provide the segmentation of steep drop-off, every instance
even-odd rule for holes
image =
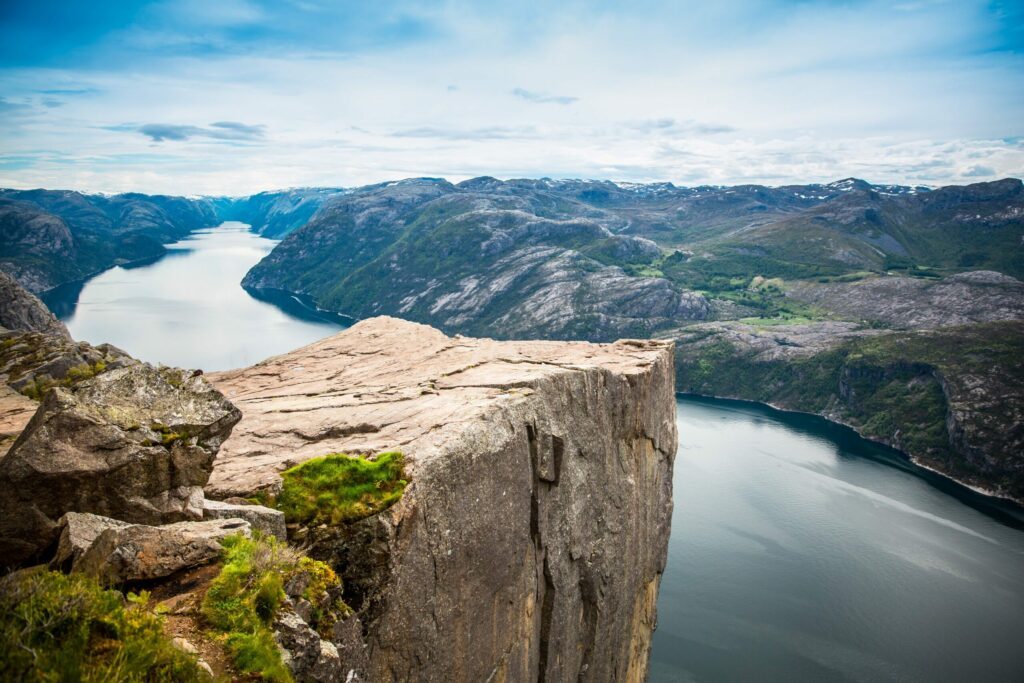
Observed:
[[[400,501],[385,512],[344,529],[292,527],[290,534],[313,557],[330,561],[345,579],[345,601],[356,609],[362,626],[352,638],[366,646],[368,680],[644,681],[659,581],[666,558],[671,508],[672,467],[676,446],[671,345],[659,341],[624,341],[606,345],[548,342],[503,342],[447,336],[431,328],[391,318],[373,318],[318,343],[241,370],[214,374],[208,379],[241,409],[244,417],[220,451],[205,493],[212,498],[271,494],[280,487],[282,470],[324,454],[402,451],[411,483]]]

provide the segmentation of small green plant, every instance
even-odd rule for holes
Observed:
[[[241,672],[260,674],[266,680],[281,683],[292,681],[291,675],[282,660],[270,627],[285,598],[284,586],[299,573],[308,573],[309,581],[302,595],[315,605],[313,624],[323,631],[330,626],[335,615],[348,613],[349,609],[342,601],[328,598],[332,610],[322,610],[322,595],[340,591],[340,580],[328,565],[305,556],[272,537],[258,535],[252,538],[236,534],[221,541],[225,551],[223,567],[204,597],[202,609],[204,617],[225,643],[237,667]]]
[[[275,502],[277,508],[284,512],[288,520],[304,524],[324,524],[335,525],[364,518],[388,508],[400,499],[407,484],[403,474],[404,458],[400,452],[387,452],[379,455],[373,460],[358,456],[333,454],[309,460],[282,473],[283,484],[281,492]]]
[[[15,574],[0,579],[0,680],[79,681],[89,682],[182,681],[203,680],[203,675],[193,657],[175,648],[163,632],[163,618],[146,610],[147,594],[129,595],[127,600],[117,591],[104,589],[93,579],[84,575],[67,576],[58,572],[35,571]]]

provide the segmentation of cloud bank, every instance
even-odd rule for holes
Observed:
[[[409,176],[586,177],[699,184],[816,182],[854,175],[873,181],[937,185],[1024,175],[1024,13],[1018,1],[796,3],[762,0],[704,2],[567,3],[399,2],[258,2],[254,0],[82,3],[59,0],[39,6],[19,2],[5,7],[0,42],[0,186],[65,187],[87,190],[243,194],[287,185],[349,186]]]

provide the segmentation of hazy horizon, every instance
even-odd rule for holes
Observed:
[[[229,0],[223,2],[122,0],[93,6],[70,2],[0,4],[0,187],[66,187],[89,192],[242,195],[283,187],[350,187],[409,177],[444,177],[455,182],[484,174],[499,177],[606,178],[629,182],[669,181],[680,186],[827,182],[853,176],[879,183],[942,185],[1024,176],[1024,3],[1016,1],[862,0],[841,3],[755,0],[708,3],[643,0],[625,5],[610,2],[520,3],[511,8],[458,0],[383,3]]]
[[[456,180],[437,176],[417,176],[389,179],[361,185],[307,185],[268,187],[235,194],[195,192],[179,193],[149,193],[130,188],[116,191],[93,191],[70,187],[0,187],[4,190],[27,191],[35,190],[68,191],[86,194],[110,196],[126,194],[144,194],[216,199],[249,197],[263,193],[285,192],[296,190],[352,190],[375,185],[386,185],[411,180],[425,179],[446,181],[454,185],[474,178],[491,177],[503,182],[522,180],[533,181],[545,180],[577,182],[612,183],[620,186],[627,185],[647,185],[670,184],[680,189],[694,189],[700,187],[735,187],[747,185],[755,185],[773,188],[777,188],[789,186],[824,185],[836,184],[848,179],[861,180],[875,186],[923,187],[933,190],[946,186],[959,186],[987,182],[996,182],[1004,180],[1016,180],[1024,182],[1024,179],[1011,176],[987,179],[976,179],[955,183],[928,184],[924,183],[880,183],[867,178],[840,178],[830,181],[810,181],[802,182],[798,180],[782,183],[747,183],[725,184],[682,184],[667,180],[656,180],[641,182],[620,180],[609,178],[592,178],[510,177],[504,178],[487,175]]]

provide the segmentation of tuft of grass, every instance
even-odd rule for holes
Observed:
[[[129,595],[127,600],[117,591],[103,589],[92,577],[45,571],[31,571],[9,575],[0,580],[0,680],[78,681],[89,682],[193,681],[205,679],[194,657],[176,649],[163,632],[163,618],[145,609],[148,594]]]
[[[273,636],[271,624],[285,600],[284,586],[299,573],[306,573],[310,579],[302,596],[315,605],[313,625],[323,631],[331,625],[337,614],[347,614],[350,610],[344,603],[331,597],[332,593],[340,592],[341,583],[334,571],[325,563],[308,558],[273,537],[257,535],[251,538],[236,534],[221,541],[225,551],[223,567],[204,597],[202,611],[209,624],[225,643],[238,669],[245,673],[259,674],[266,680],[276,683],[289,683],[292,677],[281,656]]]
[[[106,370],[106,362],[98,361],[92,364],[84,363],[71,367],[62,379],[54,379],[47,374],[36,376],[21,389],[22,394],[34,400],[41,402],[49,390],[55,386],[70,387],[78,383],[92,378]]]
[[[358,520],[385,510],[400,499],[407,484],[403,474],[404,458],[400,452],[389,452],[378,455],[375,460],[342,454],[333,454],[309,460],[282,473],[283,487],[274,505],[283,511],[289,521],[305,524],[325,524],[334,525]]]

